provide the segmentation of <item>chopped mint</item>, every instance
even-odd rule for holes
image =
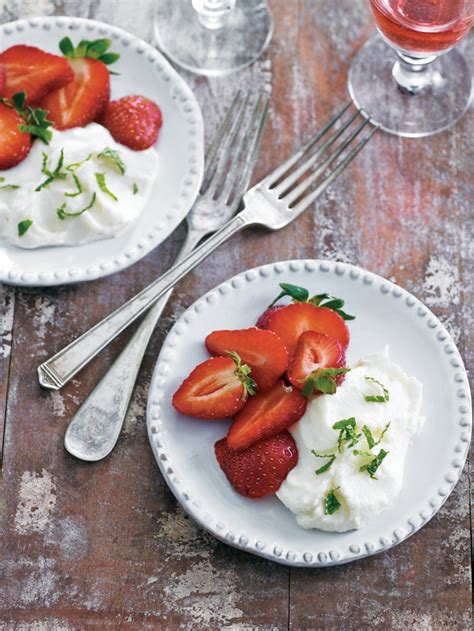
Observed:
[[[138,185],[134,182],[133,183],[132,187],[133,193],[133,195],[136,195],[139,191]]]
[[[4,177],[0,177],[0,190],[12,190],[20,188],[20,186],[19,185],[9,184],[3,184],[4,181],[5,183],[5,179]]]
[[[369,448],[370,449],[378,445],[389,428],[391,422],[388,422],[381,434],[378,440],[376,442],[370,429],[365,425],[362,427],[362,431],[367,441]]]
[[[107,188],[106,181],[106,177],[105,173],[95,173],[95,175],[98,185],[102,192],[106,194],[110,197],[115,201],[118,201],[118,198]]]
[[[388,454],[384,449],[380,449],[379,453],[367,464],[361,466],[359,470],[361,472],[366,471],[373,480],[378,478],[374,475],[379,467],[384,459]]]
[[[335,512],[341,507],[341,503],[336,496],[335,493],[340,488],[338,487],[330,490],[327,494],[324,501],[324,513],[327,515],[331,515]]]
[[[81,183],[79,179],[74,172],[73,174],[72,172],[72,176],[76,185],[77,190],[73,193],[65,193],[64,195],[67,197],[75,197],[81,194],[82,192],[82,187]]]
[[[47,166],[49,157],[44,151],[42,154],[42,173],[48,177],[34,190],[37,192],[41,190],[47,186],[52,182],[57,179],[64,179],[67,177],[67,173],[61,171],[64,163],[64,149],[61,149],[59,159],[54,171],[49,170]]]
[[[347,419],[343,419],[333,424],[333,429],[340,430],[338,438],[338,450],[341,454],[344,448],[344,443],[346,442],[348,448],[355,446],[359,440],[362,434],[357,432],[355,416]]]
[[[121,157],[119,152],[110,148],[106,147],[103,151],[98,154],[98,158],[102,158],[110,161],[117,169],[123,176],[126,171],[126,167]]]
[[[315,475],[319,475],[323,473],[329,469],[335,460],[337,455],[333,454],[323,454],[319,453],[314,450],[311,450],[311,452],[315,457],[324,458],[329,458],[328,462],[327,462],[322,466],[316,470],[315,471]]]
[[[304,387],[301,391],[301,394],[306,397],[311,396],[315,390],[328,394],[335,394],[337,387],[337,383],[335,379],[335,376],[349,372],[350,368],[319,368],[314,371],[306,378]]]
[[[18,224],[18,236],[21,237],[27,232],[33,223],[33,221],[29,219],[21,220]]]
[[[74,163],[72,163],[66,166],[66,169],[71,172],[75,171],[82,166],[85,162],[89,161],[92,157],[92,153],[91,152],[84,160]]]
[[[85,207],[81,210],[77,212],[71,213],[66,210],[67,206],[67,202],[64,202],[57,210],[57,215],[59,219],[63,220],[68,217],[76,217],[81,215],[85,212],[91,209],[94,204],[96,200],[96,193],[94,192],[91,199],[90,203]]]
[[[365,395],[365,401],[370,402],[384,403],[389,401],[389,393],[382,383],[381,383],[374,378],[369,376],[365,376],[365,379],[374,383],[378,385],[382,389],[383,395]]]

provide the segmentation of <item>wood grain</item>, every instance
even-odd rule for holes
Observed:
[[[155,252],[119,275],[81,285],[43,290],[3,288],[0,297],[0,430],[5,420],[4,456],[0,492],[1,561],[0,566],[0,629],[301,629],[471,629],[470,480],[468,469],[439,514],[428,525],[402,545],[382,554],[350,565],[324,570],[291,570],[224,546],[198,528],[184,515],[161,478],[148,445],[145,422],[147,388],[160,345],[173,322],[198,296],[224,279],[248,267],[286,258],[323,257],[355,263],[395,280],[426,302],[451,330],[469,367],[474,360],[474,350],[469,336],[474,324],[474,241],[472,211],[473,120],[471,114],[450,131],[422,141],[402,140],[380,133],[316,205],[283,232],[271,234],[255,230],[236,236],[179,284],[149,347],[120,442],[111,457],[93,466],[76,461],[62,450],[66,423],[121,348],[127,332],[60,393],[41,391],[34,372],[38,364],[169,267],[184,235],[181,227]],[[366,0],[272,0],[277,29],[268,54],[249,69],[229,78],[211,80],[185,75],[203,107],[208,139],[238,85],[258,89],[272,81],[272,105],[255,178],[262,176],[303,141],[347,99],[346,78],[351,58],[374,28]],[[153,0],[0,0],[0,22],[35,15],[67,14],[91,17],[118,25],[151,42]],[[472,41],[461,44],[472,63]]]

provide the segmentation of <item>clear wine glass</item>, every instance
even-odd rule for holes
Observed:
[[[157,8],[154,25],[155,38],[158,46],[173,62],[190,71],[210,76],[216,76],[229,73],[247,66],[257,59],[267,47],[273,34],[273,17],[265,0],[156,0]]]
[[[369,0],[380,36],[373,37],[359,52],[353,61],[349,74],[349,90],[354,103],[376,123],[380,124],[384,130],[400,136],[415,137],[429,136],[450,127],[462,116],[469,106],[472,90],[471,72],[465,59],[453,46],[469,32],[474,19],[474,0]]]

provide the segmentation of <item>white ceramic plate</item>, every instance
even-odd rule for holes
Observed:
[[[325,261],[308,260],[277,263],[260,267],[241,274],[215,288],[190,307],[177,322],[166,339],[154,372],[148,400],[147,423],[152,448],[165,480],[185,510],[204,528],[228,544],[284,564],[303,566],[326,566],[344,563],[385,550],[407,538],[433,517],[451,492],[461,473],[469,447],[471,428],[470,390],[462,360],[453,341],[442,324],[422,303],[403,289],[380,277],[350,265]],[[425,424],[408,451],[403,490],[391,508],[373,520],[367,527],[342,534],[300,529],[290,511],[274,496],[259,500],[246,499],[233,491],[215,460],[213,449],[214,442],[226,434],[229,422],[209,422],[189,418],[175,412],[171,404],[172,394],[195,365],[208,357],[202,340],[214,329],[244,328],[252,325],[278,292],[278,283],[285,281],[307,287],[311,293],[327,292],[345,299],[348,312],[358,316],[349,323],[351,334],[348,356],[349,364],[367,353],[379,351],[388,343],[392,359],[423,383]]]
[[[122,270],[140,259],[164,240],[177,226],[188,212],[197,194],[202,177],[204,158],[202,115],[198,104],[190,88],[157,50],[124,30],[92,20],[66,17],[47,17],[16,21],[0,26],[1,50],[20,43],[34,45],[52,53],[59,54],[58,42],[68,34],[75,44],[82,39],[110,38],[114,42],[110,49],[121,54],[120,60],[112,68],[121,75],[111,77],[111,98],[115,99],[130,94],[143,94],[158,103],[162,111],[164,123],[156,146],[159,156],[159,172],[149,202],[137,222],[116,238],[73,247],[48,247],[32,250],[25,250],[0,244],[0,281],[18,285],[47,286],[95,279]]]

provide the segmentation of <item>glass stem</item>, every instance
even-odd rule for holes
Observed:
[[[225,23],[229,14],[235,7],[236,0],[192,0],[192,5],[198,16],[200,23],[206,28],[212,30],[220,29]]]
[[[405,93],[414,95],[418,93],[433,83],[434,73],[432,63],[437,58],[437,54],[424,57],[417,57],[409,55],[398,50],[396,50],[398,58],[393,67],[392,74],[400,90]]]

